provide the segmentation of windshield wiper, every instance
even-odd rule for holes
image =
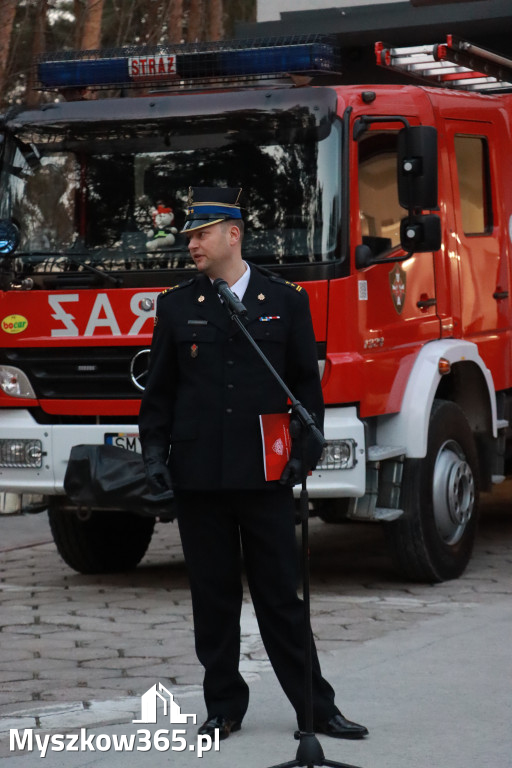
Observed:
[[[84,268],[99,276],[103,279],[107,281],[112,283],[116,287],[120,287],[123,283],[122,277],[117,277],[113,275],[109,272],[105,270],[101,270],[82,260],[68,254],[65,254],[65,258],[70,262],[83,267]]]
[[[111,283],[116,287],[120,287],[123,283],[123,278],[116,276],[103,269],[99,269],[77,257],[68,253],[41,251],[27,251],[25,252],[17,252],[16,257],[33,256],[51,258],[63,258],[67,262],[76,266],[80,266],[98,276],[103,280]],[[64,273],[63,276],[73,279],[71,275]]]

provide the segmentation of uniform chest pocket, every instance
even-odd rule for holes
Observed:
[[[286,330],[283,324],[279,323],[279,321],[270,321],[268,322],[255,322],[250,328],[250,332],[253,338],[259,342],[271,342],[284,343],[286,339]]]
[[[209,325],[205,326],[197,325],[190,325],[179,327],[176,332],[176,338],[179,344],[180,342],[197,343],[214,342],[216,338],[217,332],[216,327]]]

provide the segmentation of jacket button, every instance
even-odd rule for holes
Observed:
[[[231,414],[233,409],[231,408],[227,408],[226,411],[226,413]]]
[[[231,365],[230,366],[234,365],[234,361],[232,360],[227,360],[227,365]]]
[[[234,384],[230,383],[227,386],[227,388],[231,390],[232,389],[234,388]]]

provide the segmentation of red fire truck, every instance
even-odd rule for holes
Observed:
[[[512,365],[511,249],[512,229],[512,126],[511,63],[451,38],[443,45],[401,50],[377,46],[378,64],[431,78],[433,85],[342,85],[335,44],[325,39],[258,41],[52,55],[38,63],[41,86],[62,94],[39,107],[10,109],[1,121],[0,232],[0,485],[6,510],[18,496],[22,510],[47,509],[58,552],[70,566],[85,573],[134,567],[143,556],[153,533],[154,520],[118,508],[77,508],[64,493],[64,477],[72,446],[109,444],[138,450],[137,417],[151,340],[157,293],[189,276],[193,268],[181,230],[190,185],[243,186],[247,211],[245,258],[303,286],[310,296],[326,407],[326,450],[308,485],[313,508],[325,521],[381,521],[399,570],[409,578],[435,582],[460,576],[470,558],[478,521],[479,493],[506,478]]]

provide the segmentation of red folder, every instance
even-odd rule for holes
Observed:
[[[290,457],[291,445],[291,440],[289,431],[290,417],[290,413],[276,413],[274,414],[264,414],[260,415],[260,423],[262,438],[265,479],[268,481],[279,480],[283,470]]]

